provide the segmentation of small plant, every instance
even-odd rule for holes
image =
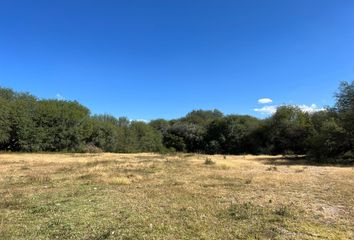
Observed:
[[[85,146],[81,146],[79,150],[78,148],[78,152],[87,153],[102,153],[103,151],[102,149],[98,147],[91,143],[87,144]]]
[[[304,167],[301,169],[297,169],[296,168],[295,173],[299,173],[304,172],[307,168],[308,167]]]
[[[252,178],[249,178],[245,180],[245,184],[251,184],[252,182]]]
[[[290,150],[286,150],[284,154],[286,157],[290,157],[295,156],[294,152]]]
[[[267,171],[277,171],[278,170],[276,166],[271,166],[267,168]]]
[[[284,217],[288,217],[292,215],[290,208],[287,206],[281,205],[283,206],[278,207],[280,208],[275,209],[274,213],[279,216]]]
[[[206,165],[215,165],[216,163],[210,158],[206,158],[205,162],[203,163]]]
[[[236,220],[244,220],[249,219],[254,217],[263,215],[263,209],[260,207],[249,202],[241,204],[233,204],[229,207],[228,212],[231,218],[235,219]]]

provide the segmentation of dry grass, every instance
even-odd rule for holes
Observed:
[[[193,239],[354,239],[354,171],[353,167],[313,166],[301,162],[284,160],[279,156],[212,156],[184,154],[170,155],[146,154],[116,154],[102,153],[98,154],[0,154],[0,239]],[[215,164],[205,164],[205,159],[209,159]]]

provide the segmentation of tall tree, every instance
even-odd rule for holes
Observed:
[[[349,140],[350,145],[349,148],[350,150],[354,151],[354,81],[350,82],[352,83],[344,82],[340,83],[339,91],[336,95],[336,106],[339,116],[341,123],[341,124],[345,130]]]
[[[42,140],[42,149],[45,151],[73,151],[78,149],[83,144],[90,133],[85,130],[90,117],[90,113],[88,109],[76,102],[57,100],[42,100],[38,102],[39,105],[37,123]]]
[[[311,123],[309,114],[304,112],[300,108],[293,106],[282,106],[277,109],[275,114],[271,117],[269,122],[270,136],[269,141],[271,145],[271,149],[272,153],[279,154],[287,152],[292,152],[298,154],[303,154],[306,152],[307,144],[313,132],[313,127]]]

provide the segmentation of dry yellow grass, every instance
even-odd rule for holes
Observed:
[[[151,154],[119,154],[103,153],[101,154],[0,154],[0,239],[196,239],[352,239],[354,235],[354,171],[353,167],[315,166],[296,161],[286,160],[279,156],[211,156],[188,154],[167,155]],[[216,163],[212,165],[204,164],[207,157]]]

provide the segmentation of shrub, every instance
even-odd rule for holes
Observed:
[[[342,155],[342,159],[349,160],[354,160],[354,155],[353,151],[348,151]]]
[[[212,159],[208,158],[207,157],[204,163],[206,165],[212,165],[216,164]]]
[[[235,219],[236,220],[244,220],[249,219],[256,216],[263,215],[263,209],[260,207],[253,204],[249,202],[241,204],[233,204],[229,207],[228,212],[231,218]]]
[[[292,215],[291,210],[290,211],[289,207],[283,205],[279,207],[280,208],[275,209],[274,213],[279,216],[286,217],[288,217]]]
[[[103,151],[102,149],[98,147],[93,144],[88,144],[84,146],[83,146],[81,150],[82,152],[87,153],[102,153]]]
[[[271,166],[267,168],[267,171],[277,171],[278,170],[276,166]]]

